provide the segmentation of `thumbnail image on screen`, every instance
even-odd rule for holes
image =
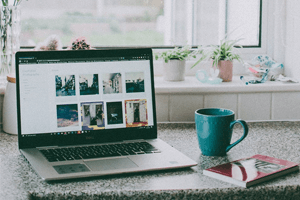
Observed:
[[[103,102],[84,102],[86,103],[81,103],[81,112],[82,126],[82,130],[91,130],[104,129],[105,125],[104,105]]]
[[[63,105],[57,105],[57,127],[64,127],[79,126],[78,115],[78,105],[76,104],[67,104]]]
[[[119,102],[108,102],[106,108],[107,106],[107,122],[109,125],[114,124],[123,124],[123,120],[122,107],[122,103],[121,101]]]
[[[126,89],[126,93],[144,92],[145,91],[144,86],[144,73],[142,72],[130,72],[125,74]]]
[[[103,74],[103,94],[107,94],[122,93],[122,77],[121,73],[106,73],[108,74]]]
[[[79,81],[80,95],[92,95],[99,94],[99,89],[98,74],[86,74],[84,75],[80,75],[79,77]]]
[[[146,126],[148,125],[147,112],[147,103],[146,99],[135,99],[133,100],[125,100],[125,113],[126,123],[126,127],[131,127]]]
[[[74,96],[76,95],[75,84],[75,75],[57,75],[55,76],[56,90],[56,96]]]

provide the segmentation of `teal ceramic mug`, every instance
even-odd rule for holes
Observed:
[[[240,119],[235,120],[235,115],[234,111],[226,109],[218,108],[207,108],[205,109],[199,109],[195,111],[195,117],[196,129],[200,148],[203,155],[210,156],[223,156],[233,147],[242,141],[247,136],[248,132],[248,127],[245,121]],[[231,140],[232,136],[233,128],[236,123],[238,123],[242,125],[244,132],[242,137],[233,143],[231,145]]]

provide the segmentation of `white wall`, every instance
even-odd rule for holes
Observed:
[[[285,58],[285,74],[288,76],[295,78],[300,79],[300,64],[299,60],[300,56],[300,7],[300,1],[298,0],[290,0],[286,1],[286,31]]]

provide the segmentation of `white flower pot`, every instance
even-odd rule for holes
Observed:
[[[169,62],[167,63],[164,62],[163,69],[164,67],[164,75],[163,73],[164,80],[169,81],[184,81],[185,75],[185,60],[181,61],[182,60],[169,60]]]

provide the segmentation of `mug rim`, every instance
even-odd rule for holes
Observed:
[[[233,110],[224,108],[204,108],[200,109],[197,109],[195,112],[195,114],[200,115],[207,117],[220,117],[231,116],[235,114],[235,112]],[[220,111],[221,110],[229,112],[228,111],[230,112],[230,114],[222,115],[212,115],[200,113],[198,112],[202,110],[204,111],[211,110],[216,110]]]

